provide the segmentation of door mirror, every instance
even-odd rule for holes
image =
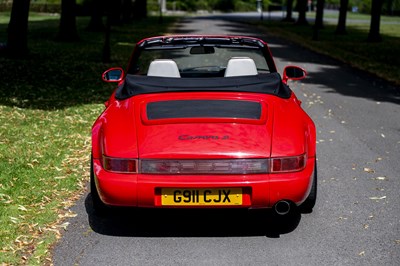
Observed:
[[[112,68],[105,71],[102,76],[103,81],[108,82],[120,82],[122,79],[124,75],[124,72],[122,68]]]
[[[305,78],[307,73],[304,69],[297,66],[287,66],[284,68],[283,75],[283,82],[287,83],[287,80],[300,80]]]

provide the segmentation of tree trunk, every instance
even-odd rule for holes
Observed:
[[[335,33],[339,35],[343,35],[347,33],[346,30],[346,22],[347,12],[349,0],[341,0],[340,2],[339,17],[337,27]]]
[[[7,54],[14,57],[25,57],[28,53],[28,45],[27,41],[28,25],[29,10],[30,4],[30,0],[21,0],[17,1],[13,1],[12,9],[11,14],[10,21],[8,25],[8,31],[7,50]]]
[[[61,5],[61,14],[59,32],[57,38],[57,40],[62,41],[75,41],[79,40],[79,38],[76,27],[76,0],[62,0]]]
[[[287,7],[285,20],[284,18],[283,21],[292,22],[294,22],[294,20],[292,16],[293,12],[293,1],[295,0],[287,0]]]
[[[121,25],[122,23],[122,11],[123,13],[122,6],[122,0],[109,0],[106,2],[108,2],[106,10],[107,15],[109,16],[111,26],[112,25]]]
[[[137,0],[135,1],[134,10],[134,19],[140,19],[147,18],[147,0]]]
[[[104,31],[105,27],[103,23],[103,19],[104,1],[102,0],[91,0],[90,3],[91,18],[87,28],[87,30],[91,31],[98,32]]]
[[[298,19],[296,23],[298,25],[308,25],[308,22],[306,18],[307,4],[307,0],[298,0],[298,9],[299,15]]]
[[[103,47],[102,60],[103,63],[107,63],[111,62],[111,51],[110,40],[111,24],[110,15],[108,15],[106,19],[105,35],[105,39]]]
[[[321,29],[323,28],[323,16],[325,0],[317,0],[316,8],[317,8],[316,14],[315,25],[316,28]]]
[[[319,38],[319,30],[323,28],[323,13],[325,0],[317,0],[317,7],[315,23],[314,27],[313,40],[318,40]]]
[[[382,39],[380,33],[380,20],[382,7],[383,1],[381,0],[372,0],[371,14],[371,18],[370,29],[367,41],[370,42],[378,42],[382,41]]]
[[[393,16],[394,14],[393,15],[394,11],[393,13],[394,9],[393,0],[388,0],[386,1],[387,5],[387,15]]]
[[[131,0],[123,0],[122,5],[122,21],[125,23],[130,22],[132,20],[133,12],[133,5]]]

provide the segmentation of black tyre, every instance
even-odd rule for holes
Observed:
[[[303,213],[311,213],[316,203],[317,195],[317,160],[315,160],[314,178],[313,181],[312,187],[309,195],[306,199],[299,207],[300,211]]]
[[[99,196],[96,186],[94,178],[93,165],[93,161],[91,158],[90,182],[90,189],[93,207],[95,214],[102,215],[106,214],[108,210],[108,208],[102,201]]]

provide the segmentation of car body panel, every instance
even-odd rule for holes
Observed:
[[[158,124],[147,125],[142,121],[138,121],[138,136],[139,154],[140,158],[222,158],[256,158],[269,156],[270,146],[270,142],[259,142],[258,138],[264,138],[270,134],[272,126],[272,120],[269,124],[265,116],[258,120],[254,120],[254,123],[234,118],[230,119],[206,118],[198,119],[194,118],[184,119],[164,119]],[[138,97],[138,101],[142,101],[141,105],[146,105],[147,102],[155,100],[162,101],[168,98],[181,100],[204,99],[236,99],[254,101],[260,102],[258,97],[254,95],[236,95],[228,93],[219,93],[215,94],[211,93],[191,93],[185,94],[178,94],[146,96],[146,100]],[[268,109],[269,107],[265,102],[261,101],[263,109]],[[269,113],[265,110],[264,113]]]
[[[96,191],[104,204],[112,206],[124,206],[154,208],[270,208],[280,201],[285,200],[299,205],[305,201],[310,192],[313,182],[316,157],[316,131],[314,123],[301,107],[301,103],[290,90],[287,98],[271,93],[261,93],[257,90],[249,92],[237,90],[215,91],[209,88],[205,91],[198,90],[184,91],[172,91],[144,93],[121,99],[116,98],[116,92],[125,86],[124,78],[113,77],[118,83],[118,87],[106,103],[106,108],[92,126],[92,156],[93,174]],[[141,161],[146,159],[171,160],[266,159],[295,157],[305,155],[305,167],[294,171],[280,172],[270,172],[259,174],[145,174],[140,172]],[[242,190],[242,205],[204,205],[168,206],[162,205],[163,190],[167,188],[199,191],[237,188]],[[104,157],[137,160],[137,172],[131,173],[113,172],[105,169],[103,161]],[[131,59],[127,74],[138,59],[138,50],[142,49],[146,42],[164,42],[166,37],[158,37],[142,40],[136,47]],[[260,48],[266,56],[271,73],[276,73],[276,68],[266,43],[253,37],[249,41],[260,42]],[[221,110],[222,115],[214,114],[202,106],[203,102]],[[235,104],[244,105],[246,110],[243,115],[241,110],[233,110],[229,116],[229,108],[234,109]],[[172,107],[177,103],[186,113],[181,113]],[[197,106],[194,112],[189,111],[192,104]],[[216,36],[212,38],[235,38],[237,37]],[[228,107],[217,108],[220,103]],[[296,79],[300,79],[302,75],[297,73]],[[188,36],[195,39],[203,36]],[[283,83],[290,78],[285,74],[286,79]],[[103,77],[108,76],[106,71]]]
[[[232,188],[234,187],[243,188],[247,195],[242,205],[236,207],[257,208],[271,208],[274,204],[283,199],[291,201],[299,205],[304,201],[311,188],[315,159],[309,158],[307,162],[307,167],[301,172],[278,174],[250,175],[215,175],[211,176],[187,175],[181,176],[159,175],[123,174],[111,173],[107,172],[102,168],[100,160],[94,160],[96,184],[102,199],[106,204],[114,206],[131,206],[151,208],[156,207],[162,207],[160,204],[160,194],[159,192],[161,188]],[[227,208],[225,206],[217,206],[213,205],[212,208],[219,207]],[[205,209],[208,206],[200,206]]]

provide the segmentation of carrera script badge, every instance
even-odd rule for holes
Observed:
[[[228,140],[230,137],[227,135],[220,136],[216,135],[182,135],[178,136],[178,139],[183,141],[190,140]]]

